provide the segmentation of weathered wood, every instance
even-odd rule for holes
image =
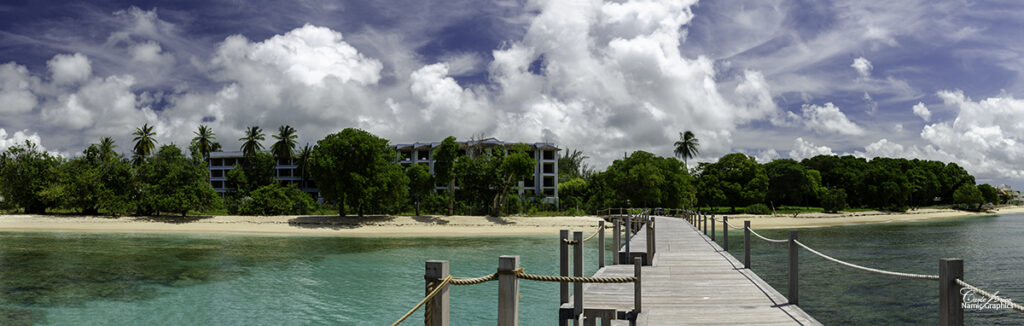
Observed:
[[[726,216],[722,216],[723,222],[723,247],[725,251],[729,251],[728,238],[728,233],[729,229],[728,222],[727,223],[728,217]]]
[[[634,309],[635,313],[641,313],[642,311],[642,262],[640,258],[634,258],[634,275],[635,279],[634,286]]]
[[[750,229],[750,220],[745,220],[744,223],[744,268],[750,269],[751,263],[750,259],[751,255],[751,251],[750,244],[751,246]]]
[[[569,230],[560,230],[560,255],[559,276],[569,276],[569,252],[568,248]],[[559,284],[560,290],[560,304],[568,303],[569,298],[569,294],[568,292],[569,288],[568,284],[563,282]]]
[[[498,299],[498,326],[514,326],[518,325],[518,317],[519,279],[514,273],[520,267],[519,256],[499,256],[498,275],[499,288]]]
[[[621,245],[620,236],[621,238],[621,230],[620,226],[621,222],[621,219],[617,218],[614,220],[613,235],[613,241],[615,249],[613,255],[613,265],[619,265],[619,257],[618,250]]]
[[[798,231],[792,229],[789,233],[789,239],[788,282],[788,303],[795,305],[798,305],[799,293],[799,277],[798,246],[795,242],[798,238]]]
[[[605,221],[601,220],[603,221],[599,221],[598,247],[599,263],[599,268],[603,268],[605,265]]]
[[[962,286],[955,281],[958,279],[963,279],[963,261],[958,258],[948,258],[946,259],[940,259],[939,266],[939,325],[944,326],[960,326],[964,324],[964,318],[962,302],[963,296],[961,293]]]
[[[575,242],[574,247],[573,256],[574,258],[573,275],[579,277],[583,276],[584,263],[583,248],[583,232],[577,231],[573,233],[573,238]],[[584,305],[583,282],[574,282],[573,287],[574,303],[574,316],[577,322],[581,319],[583,313]]]
[[[627,260],[628,261],[630,254],[630,245],[632,237],[632,222],[631,215],[626,215],[626,231],[624,239],[625,243],[625,249]]]
[[[426,303],[427,307],[424,310],[424,323],[428,326],[445,326],[449,325],[449,310],[450,296],[449,287],[445,286],[442,290]],[[425,272],[424,276],[425,282],[425,296],[434,290],[433,287],[437,285],[450,274],[450,267],[448,261],[438,260],[427,260],[425,266]]]
[[[716,241],[716,222],[715,215],[712,215],[711,220],[711,239],[712,241]]]

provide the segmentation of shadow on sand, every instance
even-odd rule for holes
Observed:
[[[152,216],[138,216],[134,217],[135,220],[147,222],[154,222],[172,224],[184,224],[198,221],[211,218],[214,216],[206,215],[191,215],[187,216],[173,215],[154,215]]]
[[[294,218],[289,220],[288,225],[296,227],[318,229],[330,229],[335,230],[360,228],[364,226],[373,225],[394,220],[395,216],[385,216],[371,215],[362,217],[354,216],[347,216],[343,217],[337,216],[303,216]]]
[[[413,216],[412,219],[418,222],[423,223],[442,225],[446,225],[450,223],[449,221],[439,217],[435,216]]]

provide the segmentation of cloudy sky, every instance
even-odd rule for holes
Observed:
[[[1019,1],[840,0],[836,1],[528,1],[204,1],[94,1],[64,5],[48,1],[13,1],[0,6],[0,150],[29,138],[54,153],[73,155],[105,135],[115,138],[122,152],[129,150],[132,130],[144,123],[155,124],[158,142],[185,145],[200,124],[210,125],[226,149],[235,149],[246,125],[260,125],[269,134],[285,123],[298,129],[301,143],[313,143],[327,134],[349,127],[362,128],[397,143],[483,136],[511,141],[554,142],[563,148],[581,148],[599,169],[634,149],[669,155],[680,131],[693,130],[701,141],[700,161],[742,151],[763,161],[788,157],[799,159],[821,154],[921,158],[960,163],[983,182],[1006,183],[1024,189],[1024,103],[1024,7]]]

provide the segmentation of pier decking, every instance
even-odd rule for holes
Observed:
[[[786,298],[748,269],[743,269],[743,264],[684,220],[679,218],[655,217],[655,253],[651,266],[642,266],[642,309],[636,320],[636,325],[707,325],[711,324],[752,325],[821,325],[797,306],[788,304]],[[630,311],[634,306],[632,284],[612,284],[590,283],[583,286],[584,310],[610,309],[620,311]],[[634,264],[622,265],[610,265],[600,269],[593,277],[631,277],[634,272]],[[645,232],[638,232],[631,240],[631,248],[646,248]],[[629,324],[624,320],[614,320],[609,324],[618,325]]]

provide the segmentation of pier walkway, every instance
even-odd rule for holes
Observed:
[[[796,305],[787,304],[787,299],[718,245],[683,219],[667,217],[655,217],[655,253],[651,266],[642,266],[642,311],[636,318],[636,325],[712,325],[716,324],[747,325],[821,325]],[[634,306],[632,284],[616,284],[588,283],[583,288],[584,310],[610,309],[618,311],[630,311]],[[610,265],[600,269],[593,277],[629,277],[634,275],[634,264],[622,265]],[[638,232],[630,241],[631,248],[646,248],[646,232]],[[612,325],[628,324],[627,320],[610,320]]]

